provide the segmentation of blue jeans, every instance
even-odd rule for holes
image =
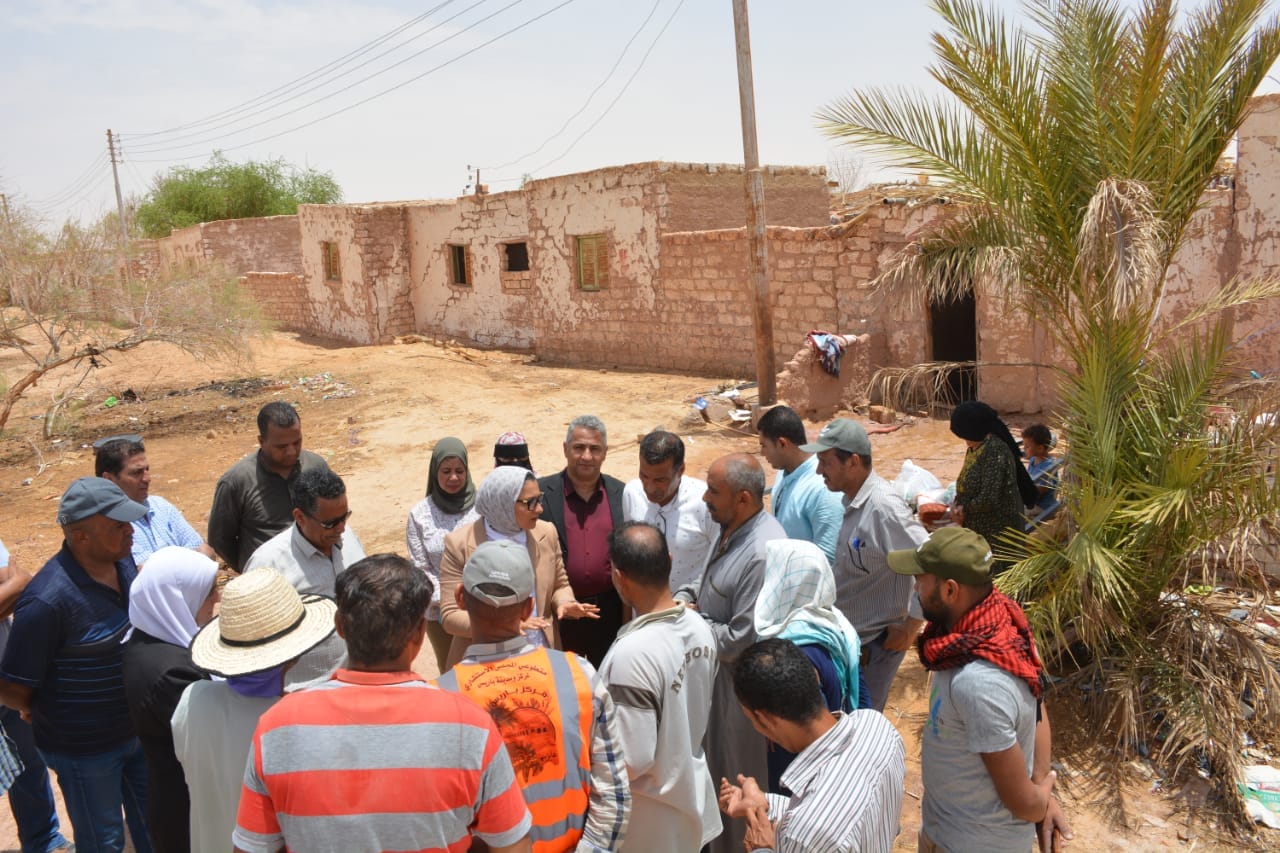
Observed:
[[[47,853],[67,846],[69,842],[60,832],[60,825],[45,763],[35,745],[33,731],[16,710],[0,705],[0,723],[13,743],[25,769],[17,778],[8,792],[9,806],[17,826],[22,853]]]
[[[130,835],[137,853],[153,853],[146,823],[146,769],[145,758],[139,741],[134,738],[108,751],[87,756],[69,756],[41,750],[47,765],[55,771],[73,829],[77,850],[81,853],[122,853],[125,844],[124,825],[127,820]]]

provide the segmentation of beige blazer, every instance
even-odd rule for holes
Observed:
[[[469,614],[457,606],[455,591],[461,582],[463,568],[469,556],[487,537],[483,518],[456,529],[446,535],[439,575],[441,621],[445,629],[453,638],[446,665],[451,667],[463,658],[466,649],[471,642]],[[551,626],[544,631],[548,644],[560,649],[558,622],[555,617],[556,609],[562,602],[575,600],[566,572],[556,529],[551,523],[539,520],[533,530],[527,532],[527,548],[534,568],[535,594],[538,615],[550,621]]]

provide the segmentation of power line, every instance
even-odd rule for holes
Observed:
[[[238,124],[248,119],[271,111],[277,106],[296,100],[333,82],[347,76],[433,32],[488,1],[478,0],[473,4],[404,41],[342,72],[330,80],[325,80],[282,99],[273,99],[275,102],[204,129],[162,140],[141,143],[134,147],[141,153],[150,154],[162,153],[204,144],[222,137],[244,131],[292,114],[288,112],[238,130],[190,143],[180,143],[181,139],[190,139]],[[298,108],[296,112],[340,94],[428,51],[468,31],[469,27],[402,60],[357,81],[349,86],[318,98]]]
[[[399,26],[312,71],[256,97],[201,119],[161,131],[144,132],[122,131],[130,136],[145,137],[167,135],[207,124],[243,109],[257,105],[275,95],[307,82],[335,67],[364,54],[407,29],[426,19],[455,0],[445,1]]]
[[[94,173],[106,164],[107,155],[100,152],[83,172],[77,178],[54,194],[31,202],[30,206],[38,208],[45,207],[57,207],[65,197],[70,197],[80,190],[83,186],[94,177]]]
[[[646,28],[661,4],[662,0],[656,0],[648,14],[626,43],[609,71],[596,87],[590,92],[580,108],[565,120],[561,127],[533,150],[513,160],[499,165],[478,167],[485,170],[500,170],[508,168],[538,154],[551,142],[565,132],[571,123],[587,109],[594,98],[615,74],[633,44],[641,33]],[[507,182],[514,179],[498,179],[498,182]]]
[[[573,3],[578,0],[564,0],[550,8],[468,50],[417,75],[346,106],[304,123],[273,134],[233,146],[223,147],[221,151],[234,151],[275,139],[322,122],[402,88],[463,59],[485,48]],[[136,159],[135,162],[156,162],[165,163],[185,159],[193,159],[197,154],[181,157],[154,159]]]
[[[585,136],[601,123],[626,92],[643,68],[652,52],[684,4],[684,0],[680,0],[655,37],[642,57],[640,63],[611,102],[607,106],[602,114],[577,137],[561,154],[533,170],[530,174],[535,174],[559,161],[568,155]]]
[[[97,177],[97,181],[85,189],[78,196],[47,208],[34,207],[40,213],[50,216],[55,212],[55,208],[71,209],[78,206],[90,196],[103,190],[105,185],[110,181],[110,171],[105,171]]]
[[[372,74],[366,76],[335,91],[280,114],[245,126],[227,133],[190,143],[182,143],[175,146],[146,151],[142,153],[158,153],[204,146],[225,138],[238,135],[297,113],[337,96],[404,64],[441,45],[453,40],[526,0],[512,0],[508,4],[444,38]],[[371,97],[377,97],[399,87],[397,86]],[[479,0],[470,9],[480,5],[487,0]],[[410,82],[419,78],[411,78]]]

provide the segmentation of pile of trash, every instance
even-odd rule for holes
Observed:
[[[324,372],[313,376],[297,378],[291,386],[310,393],[320,392],[322,400],[351,398],[357,394],[356,389],[346,383],[339,380],[335,380],[330,372]]]

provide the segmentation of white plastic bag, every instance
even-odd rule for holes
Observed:
[[[907,459],[902,464],[900,472],[894,483],[895,489],[909,505],[914,505],[916,497],[922,492],[940,489],[942,484],[932,473]]]

